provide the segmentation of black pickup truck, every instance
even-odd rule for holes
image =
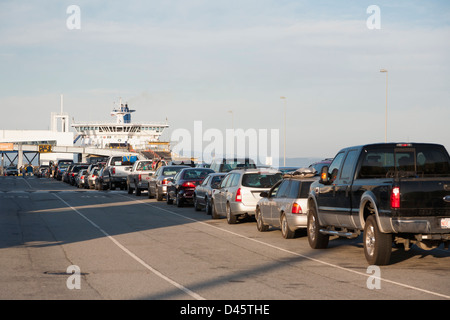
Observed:
[[[447,250],[450,239],[450,160],[448,152],[442,145],[423,143],[386,143],[357,146],[346,148],[339,151],[330,165],[323,168],[319,179],[311,185],[308,201],[309,208],[307,225],[308,241],[313,249],[327,248],[330,234],[355,239],[363,231],[364,252],[369,265],[384,265],[389,263],[393,244],[403,244],[407,251],[413,243],[423,249],[433,249],[443,243]]]

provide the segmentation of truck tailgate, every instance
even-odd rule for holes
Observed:
[[[112,175],[116,177],[127,177],[129,173],[131,166],[112,166]]]
[[[401,179],[398,184],[400,189],[400,207],[398,211],[399,216],[446,216],[450,217],[450,204],[449,200],[450,194],[450,177],[443,178],[417,178]]]

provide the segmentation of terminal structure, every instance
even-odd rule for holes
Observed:
[[[119,107],[112,110],[111,115],[116,117],[116,121],[108,123],[95,122],[91,123],[69,123],[69,115],[63,112],[63,97],[61,94],[61,109],[60,113],[52,112],[50,122],[50,130],[0,130],[0,145],[1,167],[15,165],[19,168],[26,164],[40,164],[61,159],[72,159],[79,162],[93,156],[102,157],[116,155],[132,155],[141,154],[148,158],[163,158],[170,160],[171,154],[168,142],[161,142],[160,138],[164,130],[169,127],[167,121],[163,123],[131,123],[131,113],[136,111],[131,109],[120,101]],[[76,132],[70,131],[72,127]]]

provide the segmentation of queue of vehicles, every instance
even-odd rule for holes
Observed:
[[[384,265],[389,264],[393,244],[401,245],[407,250],[414,244],[423,249],[433,249],[443,244],[446,249],[450,241],[450,156],[443,146],[435,144],[395,143],[384,143],[343,148],[335,157],[313,164],[308,168],[292,168],[288,170],[257,167],[250,159],[222,159],[209,165],[194,165],[166,164],[156,169],[151,160],[130,160],[111,157],[107,162],[91,165],[71,164],[64,170],[65,162],[59,165],[55,177],[78,186],[100,190],[120,188],[138,196],[146,189],[148,197],[180,207],[190,204],[198,211],[204,210],[214,219],[225,217],[229,225],[250,219],[256,220],[256,229],[263,232],[273,228],[280,229],[283,237],[287,239],[306,233],[311,248],[322,249],[327,248],[330,236],[356,238],[362,234],[364,253],[368,264]]]

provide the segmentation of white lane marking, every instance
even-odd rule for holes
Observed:
[[[141,203],[161,210],[186,219],[195,222],[214,228],[257,243],[291,254],[325,265],[338,269],[356,274],[362,276],[376,278],[371,274],[369,274],[350,269],[344,267],[320,260],[298,253],[290,251],[262,241],[247,237],[243,235],[227,230],[221,228],[189,217],[183,215],[170,210],[166,209],[135,199],[133,200]],[[450,296],[420,288],[383,278],[379,278],[379,280],[395,285],[414,290],[433,295],[448,299],[450,299]],[[131,198],[124,195],[120,196],[127,198]]]
[[[162,279],[168,282],[192,297],[197,300],[206,300],[203,297],[171,279],[164,275],[160,272],[153,268],[129,250],[118,241],[110,235],[99,226],[92,221],[75,208],[73,207],[59,196],[56,194],[53,195],[64,203],[64,204],[70,208],[87,221],[96,228],[127,254],[147,269]]]
[[[23,180],[27,183],[30,188],[32,188],[31,184],[24,178],[22,177]]]

